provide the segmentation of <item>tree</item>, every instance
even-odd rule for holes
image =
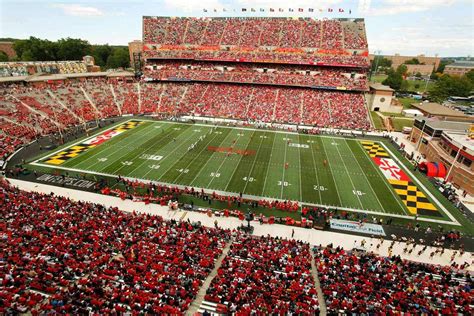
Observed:
[[[434,86],[430,92],[430,98],[435,101],[440,102],[445,101],[448,97],[452,96],[465,97],[469,96],[471,92],[474,87],[474,82],[470,80],[470,76],[465,75],[461,77],[445,75],[442,75],[437,81]]]
[[[394,68],[390,68],[387,72],[387,77],[382,83],[382,84],[390,86],[392,89],[396,90],[400,90],[402,84],[403,78],[401,74],[393,69]]]
[[[7,62],[9,60],[8,56],[5,52],[1,51],[0,52],[0,62]]]
[[[471,70],[465,74],[466,78],[470,81],[473,86],[474,84],[474,69]]]
[[[408,67],[406,65],[402,64],[397,67],[396,72],[400,74],[402,76],[406,76],[408,69]]]
[[[390,68],[392,65],[392,61],[382,56],[375,56],[374,60],[372,61],[371,68],[371,72],[375,71],[376,69],[374,68]]]
[[[125,68],[129,67],[130,64],[129,55],[128,49],[124,48],[115,48],[112,53],[108,58],[106,64],[107,68],[112,69],[121,68],[119,67]]]
[[[418,65],[420,64],[420,62],[417,58],[413,58],[409,60],[407,60],[403,63],[405,64],[409,64]]]
[[[453,63],[453,61],[451,60],[441,60],[437,69],[436,68],[436,73],[443,73],[446,65]]]
[[[60,39],[57,43],[58,50],[57,55],[58,60],[82,60],[83,56],[89,55],[91,51],[91,45],[87,41],[79,39],[68,38],[64,39]]]
[[[95,60],[95,64],[99,66],[104,67],[109,57],[112,52],[112,47],[106,44],[107,45],[93,45],[91,54],[94,58]]]

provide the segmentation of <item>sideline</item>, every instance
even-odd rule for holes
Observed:
[[[234,217],[209,217],[206,213],[189,212],[181,210],[171,211],[166,207],[155,204],[147,204],[127,200],[123,201],[117,197],[59,187],[9,178],[7,180],[14,186],[26,191],[37,192],[48,194],[52,192],[60,196],[67,197],[75,201],[84,201],[101,204],[107,207],[117,207],[123,211],[144,213],[158,215],[167,220],[173,219],[178,220],[189,220],[195,222],[200,221],[205,227],[214,227],[214,221],[218,221],[218,226],[225,229],[237,229],[243,222]],[[391,242],[387,240],[377,249],[380,239],[326,231],[322,231],[278,224],[269,225],[267,224],[261,225],[257,222],[253,222],[254,228],[254,235],[261,236],[270,236],[290,239],[294,230],[294,238],[318,246],[332,244],[348,250],[356,248],[372,252],[380,256],[387,256],[389,246]],[[429,246],[419,257],[416,253],[423,247],[419,244],[411,254],[403,252],[406,242],[396,242],[391,255],[399,255],[402,259],[429,264],[450,265],[453,250],[446,248],[443,255],[438,254],[431,258],[429,254],[437,249]],[[466,262],[471,262],[473,253],[466,251],[462,257],[457,253],[454,261],[459,264]],[[470,265],[466,271],[474,272],[474,265]],[[360,247],[362,239],[366,241],[365,247]]]

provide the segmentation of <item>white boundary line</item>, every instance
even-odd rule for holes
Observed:
[[[407,219],[413,220],[412,216],[403,215],[399,214],[389,214],[381,212],[372,211],[357,209],[342,207],[331,205],[318,204],[303,202],[300,201],[300,203],[311,206],[318,207],[324,207],[332,209],[344,210],[353,212],[377,215],[388,217]],[[100,172],[88,171],[78,169],[63,167],[56,167],[56,169],[60,169],[64,170],[90,174],[111,177],[115,178],[118,176],[114,175]],[[448,221],[421,217],[417,220],[421,221],[430,222],[441,224],[447,224],[452,225],[461,226],[458,222],[455,223]],[[145,180],[149,183],[154,183],[158,185],[170,186],[175,187],[182,189],[186,188],[192,188],[189,186],[187,186],[169,183],[151,180]],[[249,199],[258,200],[263,198],[271,201],[276,200],[280,200],[274,198],[262,196],[258,196],[243,194],[242,198]],[[237,193],[215,190],[212,190],[212,192],[215,192],[220,195],[239,196],[239,194]],[[131,177],[121,177],[131,181],[139,180],[137,181],[144,181],[144,179],[137,178]],[[38,163],[31,163],[34,165],[47,167],[51,166]]]
[[[90,139],[104,132],[115,128],[117,125],[129,122],[134,120],[154,122],[159,122],[173,124],[177,123],[198,126],[209,127],[209,124],[179,122],[161,121],[139,118],[135,118],[120,122],[107,129],[100,131],[89,137],[76,142],[53,153],[50,153],[30,163],[30,164],[38,166],[69,171],[98,175],[115,177],[114,175],[103,173],[83,170],[79,169],[48,165],[37,162],[49,156],[53,155],[70,147]],[[461,226],[461,225],[452,215],[431,193],[407,168],[387,147],[383,142],[378,141],[374,141],[380,143],[411,177],[425,192],[431,199],[435,201],[436,205],[440,207],[451,220],[451,222],[447,221],[421,217],[417,220],[428,222]],[[307,203],[308,202],[299,201],[300,203],[313,206],[335,208],[355,212],[400,218],[413,219],[413,216],[402,215],[387,213],[383,213],[374,211],[360,210],[330,205]],[[219,126],[219,128],[261,131],[261,129],[240,127]],[[314,136],[336,139],[345,139],[347,138],[328,135],[309,135]],[[284,131],[269,131],[280,134],[300,134],[296,132]],[[168,183],[151,181],[155,183],[180,187],[180,185],[170,184]],[[215,191],[216,193],[220,192],[228,195],[232,195],[232,192],[220,191]],[[138,178],[124,177],[133,180],[147,180]],[[264,196],[252,196],[248,195],[248,197],[255,198],[261,198]],[[357,137],[353,140],[363,140]],[[271,199],[273,198],[263,197],[267,199]]]
[[[400,201],[400,197],[394,192],[393,188],[384,176],[382,172],[378,166],[375,167],[374,161],[372,159],[367,153],[365,149],[362,145],[360,141],[355,141],[358,143],[359,148],[361,148],[365,154],[365,158],[369,161],[370,165],[376,170],[375,172],[381,177],[382,177],[384,183],[388,189],[392,194],[392,195],[398,203],[405,211],[406,214],[409,215],[405,210],[406,206]]]
[[[369,181],[367,176],[359,162],[356,157],[354,153],[349,146],[346,140],[344,142],[345,147],[347,147],[347,148],[356,162],[362,173],[363,174],[366,181],[372,192],[376,198],[383,211],[387,211],[386,210],[384,206],[381,202],[378,196],[375,192],[370,181]]]
[[[50,156],[56,155],[56,154],[69,148],[76,145],[91,139],[101,134],[114,128],[118,125],[126,123],[135,120],[140,120],[138,119],[131,119],[124,121],[116,123],[118,124],[113,124],[111,127],[104,130],[99,131],[91,136],[80,140],[63,148],[56,151],[52,153],[48,153],[34,161],[32,162],[34,163],[38,163],[38,161],[42,160]],[[54,165],[49,165],[49,166],[54,168]]]
[[[391,150],[387,148],[383,142],[379,142],[384,148],[390,154],[392,158],[396,160],[399,165],[408,173],[411,178],[412,181],[416,182],[417,185],[423,189],[424,193],[425,193],[434,201],[436,205],[442,209],[443,211],[455,224],[460,225],[460,224],[448,210],[440,203],[436,197],[434,197],[432,193],[421,183],[417,177],[412,174],[411,170],[408,169],[398,158],[398,157],[393,154]]]

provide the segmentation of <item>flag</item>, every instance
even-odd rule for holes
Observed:
[[[283,8],[279,8],[279,12],[284,12],[284,9]]]
[[[323,12],[323,9],[321,8],[318,10],[321,12]]]
[[[308,11],[310,12],[314,12],[314,9],[313,8],[309,8]]]
[[[299,8],[298,10],[299,12],[303,12],[305,10],[303,8]]]
[[[254,8],[251,8],[251,12],[256,12]]]
[[[344,9],[340,8],[339,7],[339,12],[344,12]]]
[[[351,10],[349,10],[349,14],[351,14]]]
[[[292,12],[295,11],[291,8],[289,8],[289,12]]]
[[[242,12],[246,12],[248,10],[246,8],[242,8]]]
[[[265,12],[265,9],[261,8],[260,7],[260,12]]]
[[[332,8],[328,8],[328,12],[333,12],[333,9]]]
[[[207,9],[203,9],[204,12],[208,12]]]
[[[214,9],[214,12],[217,12],[217,9]]]
[[[226,10],[227,9],[223,8],[223,12],[226,12]]]
[[[274,12],[274,9],[272,8],[268,9],[271,11],[269,12]]]

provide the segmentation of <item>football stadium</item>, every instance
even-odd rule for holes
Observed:
[[[34,58],[35,38],[0,45],[8,61],[0,62],[0,197],[2,249],[0,257],[0,314],[173,315],[298,315],[381,314],[470,315],[474,311],[473,286],[474,217],[470,209],[474,129],[472,116],[462,114],[463,124],[471,125],[471,135],[464,131],[453,135],[453,119],[430,121],[425,113],[418,129],[416,120],[410,136],[389,128],[379,129],[370,104],[376,96],[395,89],[373,83],[366,20],[346,8],[203,8],[198,17],[142,16],[142,41],[124,53],[128,69],[112,67],[114,55],[102,59],[93,49],[80,60]],[[435,145],[448,157],[436,161],[425,148],[439,136],[452,145]],[[90,6],[79,12],[101,16]],[[451,128],[437,132],[440,121]],[[341,16],[319,17],[322,11]],[[423,136],[414,141],[415,130]],[[435,97],[430,91],[423,98]]]

